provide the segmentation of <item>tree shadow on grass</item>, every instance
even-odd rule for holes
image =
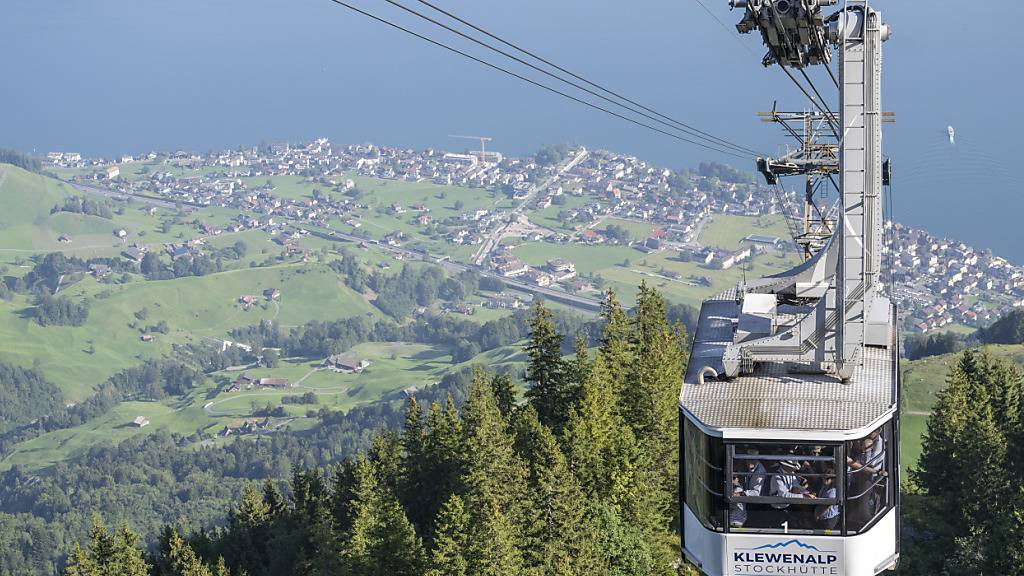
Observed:
[[[447,351],[438,350],[430,347],[429,349],[423,350],[411,356],[408,356],[408,359],[425,361],[430,360],[436,360],[448,355]]]

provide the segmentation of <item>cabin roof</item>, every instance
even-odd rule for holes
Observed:
[[[893,409],[897,402],[898,348],[894,342],[888,348],[865,346],[863,364],[856,368],[851,381],[844,383],[831,375],[813,373],[800,373],[801,366],[793,363],[757,363],[752,374],[744,374],[726,382],[708,378],[703,385],[698,384],[698,373],[708,365],[720,373],[725,372],[721,363],[723,350],[732,340],[733,326],[740,314],[734,289],[722,293],[704,302],[695,334],[687,372],[680,393],[680,406],[707,427],[714,429],[732,429],[806,431],[834,431],[855,430],[867,427]]]

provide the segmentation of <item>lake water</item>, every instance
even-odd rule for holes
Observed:
[[[329,136],[333,141],[460,149],[474,144],[449,138],[449,133],[493,136],[491,148],[513,154],[528,153],[544,143],[574,142],[631,153],[671,167],[691,166],[716,154],[651,133],[531,87],[375,23],[324,0],[3,0],[0,43],[5,59],[0,104],[0,145],[38,151],[69,150],[106,155],[180,148],[200,150]],[[998,3],[971,11],[964,2],[875,1],[895,30],[886,48],[885,109],[897,112],[899,122],[887,126],[886,149],[894,158],[896,219],[970,242],[1024,264],[1024,245],[1017,232],[1024,207],[1024,183],[1015,158],[1022,122],[1015,105],[1024,86],[1017,69],[1024,42],[1014,27],[1024,13],[1021,3]],[[747,48],[762,54],[758,38],[727,32],[692,0],[473,0],[438,0],[444,7],[664,113],[748,146],[776,153],[784,139],[774,126],[758,122],[754,114],[779,100],[780,109],[804,107],[800,95],[778,69],[764,70]],[[350,0],[361,7],[430,31],[380,0]],[[725,9],[724,0],[703,0],[730,27],[740,16]],[[956,126],[959,143],[949,146],[946,125]]]

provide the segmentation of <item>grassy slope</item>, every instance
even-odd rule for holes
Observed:
[[[927,417],[934,405],[936,394],[945,387],[946,376],[950,366],[957,360],[958,354],[949,354],[939,356],[929,357],[914,361],[905,361],[901,364],[903,392],[901,454],[903,467],[915,465],[921,450],[921,437],[926,430]],[[993,345],[985,348],[997,356],[1009,359],[1015,362],[1024,364],[1024,345]]]
[[[0,165],[0,197],[5,208],[0,214],[0,260],[10,262],[16,257],[55,251],[60,251],[83,258],[117,255],[127,243],[141,242],[155,248],[164,243],[176,242],[200,236],[194,227],[174,223],[165,233],[162,229],[162,221],[178,219],[171,209],[161,208],[154,214],[147,213],[144,201],[115,202],[115,209],[120,206],[124,212],[109,219],[86,215],[59,212],[51,215],[50,210],[69,196],[84,196],[68,184],[8,165]],[[184,222],[199,219],[212,224],[224,225],[237,212],[220,208],[207,208],[184,217]],[[114,228],[124,228],[130,233],[124,242],[112,236]],[[57,238],[65,234],[71,237],[71,243],[60,243]]]
[[[45,375],[61,387],[68,399],[75,401],[87,396],[95,386],[116,371],[139,363],[141,359],[170,352],[171,344],[199,341],[203,338],[226,338],[229,329],[273,318],[276,312],[274,305],[264,302],[245,311],[236,301],[243,294],[261,295],[264,288],[276,287],[282,290],[279,321],[284,327],[297,325],[315,319],[328,319],[378,313],[364,297],[343,286],[335,274],[322,265],[302,266],[291,264],[268,268],[240,269],[213,275],[155,282],[138,281],[124,285],[104,285],[88,278],[64,291],[71,298],[93,298],[89,320],[81,327],[40,327],[24,313],[28,303],[20,298],[11,303],[0,303],[0,359],[27,367],[37,362]],[[161,320],[167,321],[171,331],[168,335],[157,335],[155,342],[141,342],[139,331],[128,326],[132,321],[142,325],[154,325]],[[144,308],[149,312],[146,319],[140,322],[133,315]],[[105,298],[96,296],[109,291]]]
[[[616,218],[606,218],[596,228],[596,230],[604,230],[614,225],[624,228],[629,232],[633,241],[640,241],[644,239],[657,229],[656,225],[634,220],[627,220]]]
[[[281,397],[316,392],[319,403],[314,405],[285,404],[287,427],[298,430],[309,428],[316,421],[305,417],[305,412],[323,407],[337,410],[382,400],[401,402],[403,397],[401,391],[408,386],[424,387],[436,383],[446,374],[476,365],[520,371],[526,365],[521,343],[483,353],[464,363],[452,365],[450,354],[441,348],[421,344],[372,342],[358,345],[350,351],[357,358],[370,360],[373,364],[361,374],[341,374],[323,370],[309,373],[320,364],[319,359],[286,359],[275,369],[258,368],[247,371],[255,377],[287,377],[294,383],[309,374],[299,385],[281,390],[256,389],[237,392],[219,392],[224,383],[237,377],[238,373],[227,371],[215,374],[185,398],[169,398],[159,402],[125,402],[106,414],[79,427],[49,433],[22,443],[0,463],[0,470],[16,465],[29,469],[45,468],[100,443],[115,443],[138,434],[148,434],[162,430],[188,435],[199,430],[213,434],[225,426],[237,426],[250,416],[254,407],[281,405]],[[129,424],[137,416],[146,416],[152,423],[142,429]]]
[[[11,252],[32,250],[37,234],[46,229],[45,225],[51,208],[73,194],[71,188],[57,181],[5,164],[0,164],[0,200],[5,208],[0,213],[0,248]],[[52,242],[57,243],[57,234],[53,234]]]
[[[754,234],[777,237],[785,240],[789,238],[789,232],[784,217],[780,215],[754,217],[727,215],[715,215],[712,221],[708,222],[702,231],[700,240],[702,244],[729,250],[733,250],[739,247],[743,238],[749,235]]]
[[[745,277],[753,278],[785,271],[797,263],[796,255],[781,257],[773,252],[758,255],[748,269],[747,263],[725,271],[706,268],[694,262],[682,262],[675,252],[668,250],[650,254],[645,254],[635,249],[623,246],[556,245],[542,242],[527,242],[515,249],[515,253],[530,265],[539,266],[556,255],[574,262],[581,274],[594,273],[606,279],[627,302],[633,298],[641,281],[646,281],[660,290],[669,300],[696,306],[705,298],[734,286]],[[707,287],[695,285],[690,277],[708,277],[711,281],[711,286]],[[663,272],[675,273],[677,277],[671,278]],[[623,265],[626,260],[630,261],[628,267]]]

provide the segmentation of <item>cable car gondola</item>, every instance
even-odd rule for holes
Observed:
[[[840,110],[829,121],[842,129],[835,137],[834,173],[839,179],[838,218],[830,235],[805,262],[788,272],[737,286],[703,302],[680,398],[680,474],[682,551],[707,576],[758,576],[778,574],[845,576],[871,576],[895,567],[899,558],[899,353],[896,311],[881,280],[883,241],[880,86],[882,45],[890,30],[866,1],[849,1],[828,19],[821,15],[821,6],[836,4],[835,0],[733,0],[732,4],[746,9],[740,32],[760,30],[769,49],[764,64],[799,68],[828,64],[834,47],[839,71]],[[828,170],[823,162],[795,156],[785,159],[793,173]],[[759,165],[776,165],[771,159],[759,159]]]

